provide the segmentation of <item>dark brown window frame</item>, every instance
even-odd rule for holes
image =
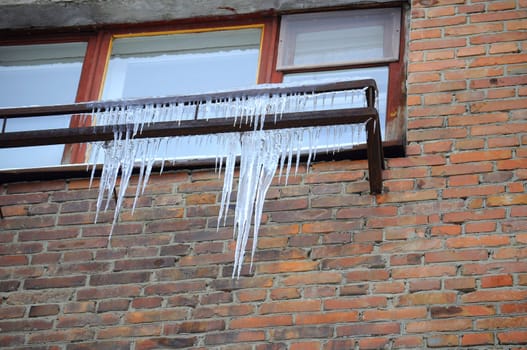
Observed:
[[[0,45],[21,45],[87,41],[87,48],[75,102],[85,102],[98,100],[103,86],[104,76],[114,36],[123,34],[158,33],[188,30],[193,31],[208,30],[256,25],[262,25],[263,28],[258,77],[258,83],[281,83],[283,78],[283,72],[276,70],[279,31],[281,14],[273,13],[261,13],[250,15],[203,19],[199,18],[161,23],[151,23],[136,25],[112,25],[88,28],[64,28],[51,30],[25,31],[0,31]],[[339,69],[372,67],[388,65],[389,71],[386,122],[387,134],[383,143],[385,156],[399,156],[404,154],[405,135],[404,128],[404,118],[402,114],[404,62],[404,25],[405,9],[402,8],[399,60],[388,63],[339,66]],[[63,162],[65,168],[77,169],[72,165],[85,162],[86,144],[72,144],[65,147]],[[366,147],[364,146],[330,157],[334,159],[345,158],[366,158]],[[52,174],[53,170],[48,171],[36,169],[22,172],[33,173],[28,177],[37,178],[46,173]],[[292,72],[320,71],[334,69],[336,67],[322,67],[318,69],[311,68],[287,71]],[[71,121],[71,127],[81,127],[80,119],[73,117]],[[340,9],[323,9],[337,11]],[[317,159],[325,159],[321,156]]]

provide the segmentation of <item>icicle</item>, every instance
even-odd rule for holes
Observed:
[[[176,149],[213,143],[219,145],[215,157],[215,170],[224,177],[218,220],[218,229],[221,221],[226,224],[233,188],[236,159],[240,154],[240,164],[233,232],[236,242],[233,276],[240,276],[251,229],[253,236],[250,269],[254,259],[265,196],[277,171],[279,181],[285,172],[285,185],[288,181],[295,156],[295,174],[298,173],[301,149],[307,152],[306,166],[308,170],[324,135],[326,152],[340,150],[342,139],[353,144],[362,141],[360,137],[364,124],[332,127],[312,127],[301,130],[291,129],[264,131],[265,116],[274,115],[274,123],[286,113],[333,108],[346,108],[366,103],[365,91],[358,89],[336,93],[332,92],[317,93],[311,92],[250,96],[239,95],[213,100],[209,98],[200,102],[178,100],[170,103],[133,106],[113,104],[106,108],[102,105],[91,113],[97,125],[109,125],[114,134],[113,141],[93,143],[93,161],[90,185],[93,180],[99,151],[104,154],[104,162],[100,179],[96,218],[101,210],[107,210],[119,177],[120,181],[110,236],[117,221],[134,166],[138,167],[138,178],[132,210],[136,208],[138,197],[144,192],[161,147],[165,142],[160,174],[163,170],[164,159],[169,143],[167,138],[139,140],[135,137],[143,132],[143,126],[158,122],[190,120],[196,117],[203,119],[222,117],[232,117],[235,125],[245,123],[251,125],[254,131],[243,133],[229,133],[194,137],[191,145],[188,137],[176,139],[169,144]]]

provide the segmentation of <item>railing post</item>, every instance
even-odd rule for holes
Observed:
[[[371,118],[366,124],[367,136],[367,150],[369,174],[370,190],[371,194],[378,194],[382,192],[382,169],[384,169],[384,160],[380,129],[378,119]]]

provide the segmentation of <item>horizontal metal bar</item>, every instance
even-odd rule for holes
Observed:
[[[133,130],[133,124],[121,125],[85,127],[15,132],[0,134],[0,148],[63,144],[114,140],[114,128],[120,131]],[[352,124],[363,123],[373,118],[378,121],[378,114],[375,108],[366,107],[357,108],[301,112],[284,114],[274,123],[274,114],[266,116],[268,121],[264,125],[264,130],[317,126]],[[254,126],[244,123],[240,124],[240,118],[232,118],[217,118],[205,120],[197,120],[162,122],[144,125],[142,132],[135,135],[135,139],[142,138],[199,135],[232,132],[254,131]]]
[[[140,99],[112,101],[97,101],[61,105],[18,107],[12,108],[0,108],[0,118],[40,117],[42,116],[59,115],[91,113],[95,110],[99,110],[103,111],[112,107],[121,106],[160,105],[176,102],[181,103],[189,103],[191,102],[202,103],[208,100],[213,101],[219,101],[234,97],[246,97],[263,95],[267,95],[305,93],[323,93],[327,92],[353,90],[366,88],[375,91],[377,90],[375,80],[371,79],[363,79],[365,80],[344,81],[319,84],[312,84],[296,86],[266,86],[259,88],[200,94]]]

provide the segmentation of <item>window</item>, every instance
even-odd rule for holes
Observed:
[[[14,107],[34,105],[42,105],[63,104],[75,102],[87,43],[58,43],[52,44],[5,46],[0,48],[0,107]],[[64,147],[59,144],[39,147],[0,149],[0,168],[28,167],[41,167],[61,164]],[[43,118],[20,118],[6,120],[3,129],[7,132],[70,127],[70,116],[54,116]]]
[[[283,72],[283,82],[331,79],[344,79],[348,80],[375,79],[379,91],[377,105],[381,122],[381,132],[384,141],[390,138],[386,136],[387,116],[388,87],[390,71],[395,69],[391,64],[399,61],[401,10],[396,7],[386,9],[371,9],[351,11],[341,11],[287,15],[282,17],[280,32],[277,69]],[[345,143],[345,139],[336,141],[341,144]]]
[[[195,33],[179,33],[150,36],[117,37],[113,40],[112,49],[102,95],[102,99],[138,98],[148,96],[158,96],[179,95],[247,87],[256,84],[257,80],[261,32],[261,28],[246,28]]]
[[[257,83],[285,83],[342,79],[348,80],[371,78],[376,80],[379,90],[378,108],[381,115],[383,139],[388,142],[401,142],[403,137],[400,119],[397,112],[401,81],[401,8],[384,8],[292,14],[265,17],[260,20],[248,19],[231,22],[210,22],[203,26],[189,24],[107,29],[94,33],[83,33],[83,40],[37,45],[12,45],[13,40],[0,44],[0,81],[9,83],[1,85],[0,107],[42,104],[49,105],[102,99],[110,100],[200,93],[211,91],[247,88]],[[40,148],[0,149],[0,168],[26,168],[73,163],[84,163],[90,160],[89,150],[80,146],[76,151],[66,147]],[[39,118],[20,118],[7,121],[4,126],[6,131],[39,129]],[[189,159],[212,156],[210,144],[190,147],[182,157]],[[71,116],[57,117],[57,124],[49,124],[50,117],[45,118],[45,128],[62,128],[71,123]],[[34,159],[37,151],[51,157]]]
[[[256,85],[258,76],[258,68],[262,31],[260,26],[254,27],[229,29],[196,33],[178,33],[149,36],[145,35],[118,37],[113,40],[112,49],[102,95],[102,100],[109,100],[159,96],[182,95],[245,88]],[[216,155],[217,145],[206,144],[199,142],[192,142],[197,139],[189,136],[176,147],[173,141],[163,147],[166,153],[162,155],[168,159],[193,159],[210,158]],[[194,112],[190,107],[187,119],[194,118]],[[211,115],[200,117],[213,117]]]

